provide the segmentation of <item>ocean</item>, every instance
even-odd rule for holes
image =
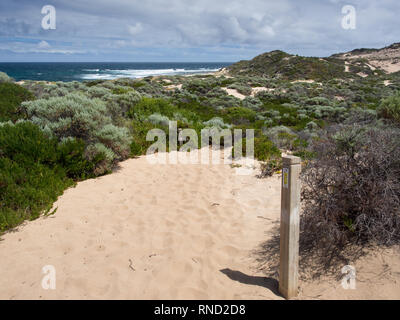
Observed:
[[[120,78],[139,78],[148,76],[165,75],[182,75],[207,73],[216,71],[231,64],[219,62],[197,63],[193,62],[189,63],[181,63],[177,62],[169,63],[137,63],[133,62],[127,63],[101,63],[96,62],[76,63],[25,63],[0,63],[0,71],[4,72],[17,81],[24,80],[61,81],[78,81],[104,79],[106,80]]]

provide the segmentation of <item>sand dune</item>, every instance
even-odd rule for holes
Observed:
[[[142,157],[122,162],[114,174],[82,182],[65,192],[53,206],[59,208],[54,215],[26,223],[17,230],[6,234],[0,244],[0,299],[282,299],[276,292],[277,280],[267,278],[258,270],[254,251],[266,238],[273,225],[279,222],[280,206],[280,176],[265,179],[236,175],[235,170],[228,165],[151,165]],[[304,283],[300,298],[340,298],[345,297],[339,283],[326,289],[328,281],[323,284]],[[44,290],[41,284],[43,276],[42,269],[44,265],[53,265],[56,271],[56,290]],[[381,279],[375,284],[377,288],[386,288],[387,281],[391,281],[390,294],[382,296],[388,298],[399,297],[400,275],[393,273],[389,280]],[[369,298],[371,294],[368,288],[352,293],[355,298]]]

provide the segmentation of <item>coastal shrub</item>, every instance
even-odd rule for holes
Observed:
[[[118,95],[119,95],[127,93],[132,90],[130,87],[118,85],[115,85],[112,89],[112,93]]]
[[[169,123],[169,118],[158,113],[154,113],[156,114],[153,114],[148,117],[148,121],[152,123],[152,124],[159,125],[163,126],[168,127]]]
[[[274,93],[266,90],[263,90],[256,93],[255,96],[263,102],[268,102],[274,99],[275,99],[275,97]]]
[[[131,118],[141,121],[147,121],[151,115],[157,114],[166,117],[171,120],[178,121],[181,125],[185,126],[190,123],[194,123],[200,121],[204,117],[208,119],[213,115],[205,108],[204,108],[199,104],[195,102],[187,103],[178,103],[178,105],[173,104],[169,101],[161,98],[153,98],[143,97],[136,105],[129,110],[128,115]],[[152,120],[153,122],[157,119],[153,117]]]
[[[64,88],[69,89],[67,90],[71,92],[74,91],[84,91],[86,90],[86,86],[80,82],[78,81],[74,81],[66,82],[58,81],[56,83],[59,88]]]
[[[122,127],[118,127],[110,123],[106,124],[95,132],[95,136],[97,140],[108,148],[113,151],[114,155],[114,159],[121,160],[127,158],[129,154],[129,145],[131,141],[128,128]]]
[[[400,124],[400,90],[397,94],[382,100],[382,101],[377,110],[379,117],[393,121],[396,123]]]
[[[310,99],[308,99],[307,103],[311,105],[329,105],[331,104],[330,100],[324,97],[321,97],[317,96],[319,97],[314,97]]]
[[[103,96],[102,100],[106,101],[107,105],[108,112],[112,115],[113,119],[117,119],[119,117],[125,117],[129,110],[135,106],[143,97],[136,91],[131,90],[125,93],[115,94],[110,93]]]
[[[91,162],[95,164],[93,171],[94,176],[98,176],[106,173],[110,173],[115,163],[116,156],[114,152],[103,144],[98,142],[97,143],[91,144],[85,149],[85,158]]]
[[[222,118],[218,117],[215,117],[207,121],[203,122],[203,124],[205,127],[206,128],[216,128],[219,130],[226,129],[230,129],[232,125],[224,123],[224,121]]]
[[[91,86],[87,91],[88,95],[92,98],[101,98],[106,95],[110,93],[111,91],[108,89],[103,87],[95,86]]]
[[[47,87],[46,87],[44,91],[45,95],[46,98],[53,97],[62,97],[67,95],[71,92],[74,91],[78,91],[73,88],[72,89],[65,87],[49,86]]]
[[[255,121],[255,120],[257,113],[254,111],[250,109],[242,107],[233,107],[224,110],[224,119],[225,119],[229,122],[238,125],[243,124],[247,124]]]
[[[133,88],[143,96],[152,97],[164,98],[165,97],[164,92],[165,94],[164,87],[159,83],[154,81],[150,81],[150,79],[147,80],[149,81],[137,81],[132,85],[132,89]]]
[[[82,84],[86,85],[88,87],[96,86],[101,84],[107,81],[105,80],[97,79],[99,80],[94,80],[86,81]]]
[[[247,96],[251,95],[252,91],[252,87],[251,86],[247,86],[236,83],[235,83],[228,85],[228,88],[237,90],[237,92],[246,96]]]
[[[281,153],[280,151],[269,138],[263,135],[258,136],[253,138],[254,142],[254,158],[260,161],[268,161],[268,160],[277,158],[281,157]],[[248,139],[243,137],[242,142],[242,155],[246,155],[246,144]],[[234,149],[233,147],[232,154],[233,156],[234,154]]]
[[[262,135],[261,137],[256,137],[254,140],[254,155],[256,159],[266,162],[270,160],[275,160],[281,157],[281,153],[280,151],[274,144],[271,140],[266,137]]]
[[[4,82],[0,84],[0,121],[7,121],[11,120],[13,122],[17,120],[25,117],[25,113],[21,110],[20,106],[23,101],[33,100],[34,98],[33,94],[29,91],[21,86],[10,82]]]
[[[346,124],[365,124],[363,125],[369,124],[376,121],[377,119],[377,111],[375,110],[363,108],[356,107],[349,110],[345,120],[343,122]]]
[[[0,83],[7,82],[12,82],[13,80],[13,79],[9,77],[6,73],[0,71]]]
[[[79,139],[72,138],[68,138],[62,140],[57,147],[57,163],[64,169],[67,176],[75,180],[88,178],[94,176],[94,170],[97,164],[96,159],[89,160],[85,158],[85,144],[83,140]]]
[[[264,126],[268,127],[272,127],[272,126],[274,122],[272,119],[268,118],[264,120]]]
[[[140,122],[142,121],[133,120],[131,129],[132,133],[132,141],[130,146],[131,156],[138,156],[146,154],[147,149],[154,143],[146,140],[147,133],[152,129],[156,128],[157,126],[148,121]]]
[[[227,92],[219,87],[215,87],[208,91],[204,96],[208,98],[222,98],[228,95]]]
[[[263,103],[257,98],[255,97],[245,97],[247,98],[243,99],[242,104],[243,107],[248,108],[254,110],[258,110],[262,107]]]
[[[95,158],[94,152],[100,149],[93,146],[97,143],[101,143],[111,150],[113,155],[113,159],[110,158],[111,153],[101,149],[103,154],[107,155],[104,160],[108,164],[102,164],[100,168],[95,168],[96,174],[101,174],[109,171],[109,167],[113,165],[115,160],[120,160],[125,158],[129,155],[130,136],[127,129],[115,126],[112,122],[111,117],[107,116],[107,109],[105,103],[98,99],[90,99],[84,95],[80,94],[70,94],[64,97],[56,97],[28,102],[24,102],[22,105],[32,122],[36,124],[46,132],[56,137],[60,141],[66,138],[72,137],[77,139],[81,139],[85,142],[86,148],[90,148],[89,152],[84,151],[89,161]]]
[[[29,102],[24,102],[22,106],[32,121],[43,129],[47,129],[60,139],[70,137],[82,138],[84,140],[90,140],[96,130],[106,124],[111,123],[111,119],[106,116],[107,109],[103,101],[96,99],[90,99],[82,95],[76,94],[71,94],[65,97],[55,97],[48,99],[41,99]]]
[[[194,100],[189,102],[184,102],[180,101],[176,102],[177,112],[184,114],[185,118],[187,118],[189,122],[193,122],[193,123],[210,120],[212,117],[220,116],[220,112],[219,112],[209,105],[204,105],[197,101]]]
[[[333,132],[314,142],[312,149],[315,153],[316,157],[315,161],[308,162],[302,173],[303,189],[302,194],[303,212],[301,220],[300,249],[304,266],[315,258],[323,270],[338,261],[341,265],[355,259],[367,245],[386,245],[399,244],[400,238],[400,129],[376,124],[368,126],[358,125],[350,125],[333,130]]]
[[[172,99],[177,102],[180,103],[199,103],[200,101],[199,97],[195,94],[193,94],[185,90],[176,90],[172,92]]]
[[[155,113],[157,113],[168,116],[171,116],[176,109],[171,103],[164,99],[143,97],[135,106],[130,108],[127,114],[130,118],[144,119]]]
[[[49,84],[43,81],[34,81],[26,80],[21,86],[28,90],[29,91],[37,98],[46,98],[50,97],[49,91],[50,92],[52,91],[47,89],[49,88],[53,88],[53,89],[57,88],[57,86]]]
[[[296,139],[297,139],[297,135],[290,129],[284,126],[277,126],[266,130],[265,135],[279,148],[284,148],[290,150],[292,150]]]
[[[8,158],[14,161],[28,164],[33,162],[42,163],[50,165],[54,165],[57,161],[56,140],[48,138],[37,126],[27,121],[22,121],[14,125],[12,122],[4,123],[0,124],[0,155]]]
[[[205,95],[211,91],[217,85],[214,81],[210,81],[198,79],[192,79],[183,84],[182,89],[183,89],[193,94],[201,95]]]
[[[206,106],[207,107],[211,107],[216,110],[219,111],[232,107],[239,107],[241,103],[241,100],[233,96],[229,95],[223,95],[225,96],[221,96],[213,98],[206,98],[202,101],[202,105]]]
[[[54,202],[64,189],[73,184],[72,180],[67,178],[66,170],[58,162],[59,157],[56,140],[47,137],[38,127],[27,121],[16,124],[8,123],[0,125],[0,233],[16,226],[26,219],[32,219],[37,218],[40,214],[49,210]]]

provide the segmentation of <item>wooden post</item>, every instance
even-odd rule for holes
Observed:
[[[280,240],[280,260],[279,289],[280,293],[287,299],[298,296],[298,274],[299,252],[299,224],[300,220],[299,216],[300,206],[300,191],[301,187],[300,182],[301,160],[299,157],[291,156],[283,156],[281,204]]]

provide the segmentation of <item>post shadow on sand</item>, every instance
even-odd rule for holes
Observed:
[[[279,292],[279,284],[277,280],[273,278],[269,277],[255,276],[250,276],[239,271],[228,269],[230,268],[224,268],[226,269],[221,269],[220,272],[224,274],[229,278],[232,280],[237,281],[244,284],[260,286],[268,289],[273,293],[276,295],[281,296]]]

